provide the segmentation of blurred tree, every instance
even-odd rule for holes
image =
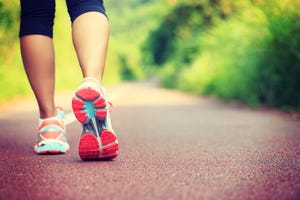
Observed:
[[[190,62],[193,60],[193,56],[197,52],[199,48],[193,41],[194,36],[199,34],[199,32],[203,31],[212,25],[217,24],[218,21],[224,19],[235,10],[236,5],[235,1],[219,0],[205,0],[201,1],[189,0],[184,2],[178,3],[170,13],[166,15],[158,27],[150,33],[142,48],[145,58],[145,63],[151,65],[160,66],[165,63],[170,59],[173,59],[176,51],[179,51],[183,54],[178,54],[183,57],[180,60],[184,62]],[[182,51],[182,49],[189,49],[186,51]]]
[[[291,107],[300,109],[300,77],[299,79],[300,71],[300,16],[299,12],[300,6],[300,2],[295,0],[291,1],[274,1],[273,4],[267,6],[261,0],[258,4],[265,13],[268,21],[268,28],[270,32],[269,44],[262,59],[260,70],[261,68],[260,77],[260,89],[261,87],[260,101],[269,105],[279,107]]]
[[[11,52],[16,40],[18,39],[18,31],[19,25],[18,27],[19,19],[19,10],[18,1],[16,0],[8,1],[10,0],[1,0],[0,3],[0,63],[2,63],[7,57]]]
[[[144,54],[144,61],[147,66],[156,68],[163,83],[169,87],[181,87],[183,79],[190,79],[190,84],[205,83],[205,86],[189,85],[185,82],[185,88],[198,88],[198,92],[205,92],[222,98],[239,100],[254,105],[260,103],[277,107],[283,107],[300,110],[300,13],[300,0],[201,0],[187,0],[183,2],[178,2],[171,11],[163,19],[157,28],[150,32],[142,47]],[[244,15],[253,9],[261,14]],[[204,76],[208,75],[198,73],[205,71],[210,75],[209,79]],[[193,66],[193,71],[199,74],[190,74],[190,66]],[[218,33],[219,39],[214,37],[213,33]],[[209,63],[217,65],[209,67]],[[169,0],[169,3],[177,2]],[[244,35],[239,33],[244,31]],[[230,25],[235,31],[231,30]]]

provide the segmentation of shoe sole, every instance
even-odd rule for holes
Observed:
[[[69,151],[69,147],[68,143],[60,141],[61,140],[51,139],[47,139],[42,141],[42,144],[38,144],[34,146],[34,148],[35,152],[39,155],[54,154],[64,154]]]
[[[79,122],[83,124],[83,131],[79,141],[78,152],[81,159],[86,160],[92,160],[96,159],[105,160],[109,160],[114,158],[118,156],[118,143],[116,135],[112,132],[104,128],[105,121],[107,116],[106,102],[104,98],[96,91],[89,87],[78,90],[72,100],[72,106],[74,114]],[[96,131],[95,126],[93,120],[96,122],[97,128],[100,132]]]

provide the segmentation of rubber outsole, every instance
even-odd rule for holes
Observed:
[[[79,141],[78,150],[79,155],[81,159],[86,160],[109,160],[114,158],[118,156],[118,152],[119,144],[118,146],[117,136],[111,131],[106,129],[104,126],[107,116],[107,107],[106,103],[105,98],[101,96],[99,92],[89,87],[78,90],[72,100],[72,106],[75,116],[79,122],[83,124],[83,132]],[[93,119],[97,121],[96,125],[102,127],[98,127],[99,133],[96,129],[90,127],[94,127]]]
[[[108,159],[112,159],[118,156],[118,144],[116,138],[116,137],[112,132],[104,130],[101,135],[99,139],[92,133],[84,133],[81,137],[79,142],[79,146],[78,150],[80,158],[84,160],[90,160],[101,159],[105,160]]]
[[[73,111],[78,121],[82,123],[82,124],[86,124],[94,117],[104,120],[106,117],[106,112],[107,112],[105,108],[106,107],[106,103],[104,98],[100,96],[100,94],[94,90],[90,88],[85,88],[76,92],[76,93],[72,100],[72,105]]]

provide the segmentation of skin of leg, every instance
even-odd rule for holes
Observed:
[[[109,24],[106,16],[99,12],[88,12],[81,15],[75,19],[72,25],[72,32],[73,42],[77,55],[83,76],[84,77],[92,77],[97,79],[101,83],[104,71],[106,59],[107,50],[109,38]]]
[[[20,41],[21,47],[21,51],[24,67],[29,81],[38,103],[40,114],[40,118],[42,119],[54,116],[56,115],[56,110],[54,100],[55,74],[54,48],[53,42],[52,38],[46,36],[40,35],[28,35],[21,37]]]

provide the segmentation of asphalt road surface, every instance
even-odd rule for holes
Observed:
[[[119,138],[120,146],[119,157],[113,161],[83,161],[78,157],[77,146],[81,128],[79,123],[75,121],[72,114],[67,114],[67,135],[71,150],[66,155],[53,155],[39,156],[34,153],[33,146],[37,137],[37,109],[34,99],[30,98],[14,101],[0,106],[0,199],[44,199],[82,200],[87,199],[111,200],[116,199],[140,200],[155,199],[186,199],[223,200],[248,199],[263,200],[276,199],[280,200],[291,199],[300,199],[300,119],[278,111],[263,109],[255,110],[242,106],[220,102],[206,97],[200,97],[179,92],[160,88],[151,83],[129,83],[107,88],[108,93],[114,105],[114,109],[112,114],[113,126]],[[68,113],[70,113],[72,93],[58,94],[57,103],[63,106]]]

